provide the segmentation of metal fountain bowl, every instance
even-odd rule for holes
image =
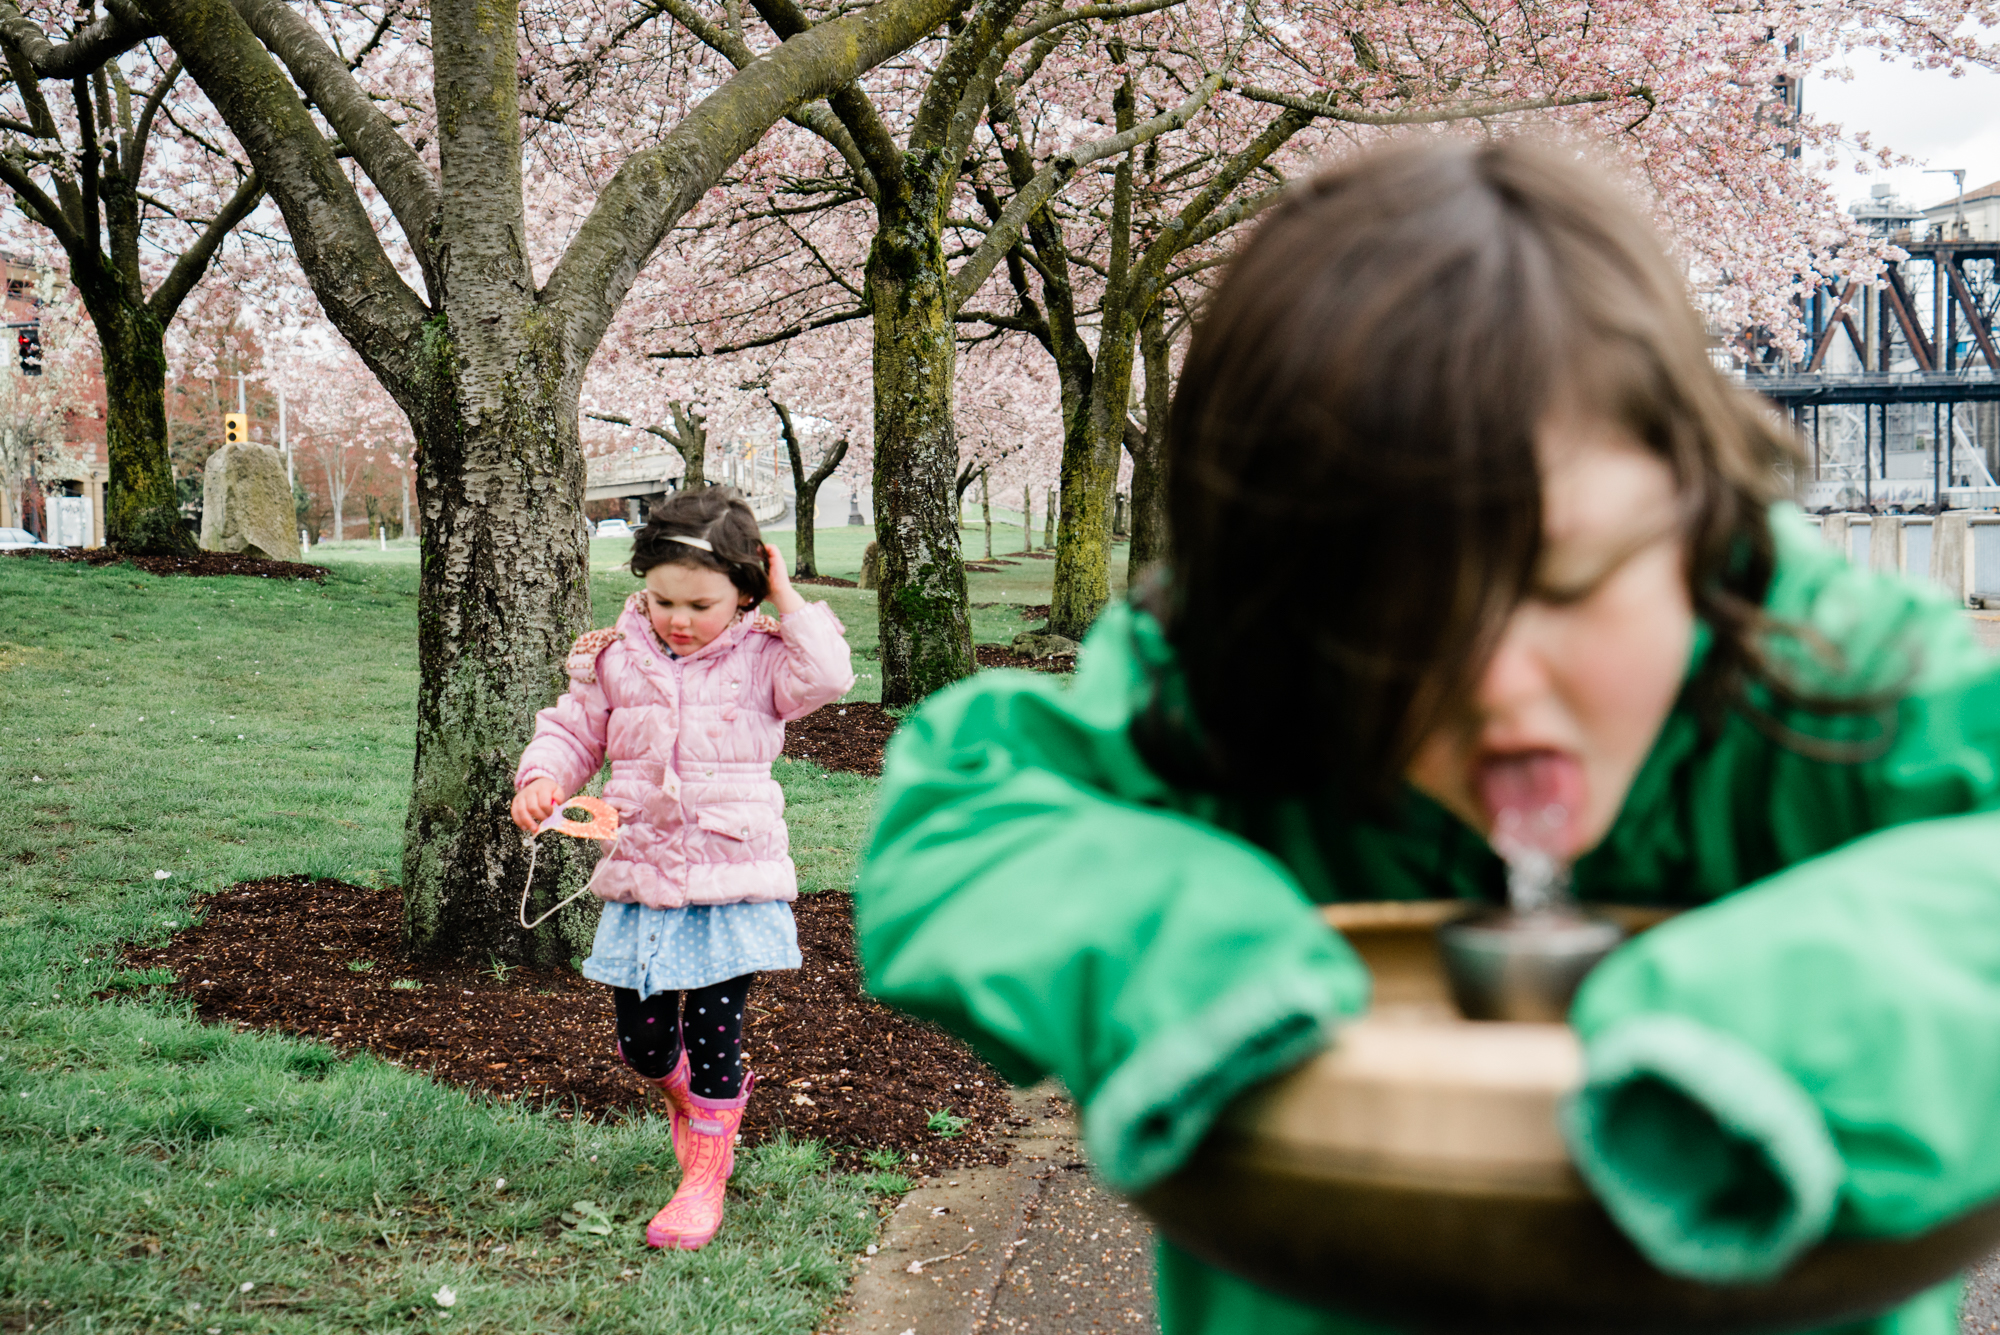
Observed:
[[[1374,1005],[1326,1053],[1235,1103],[1187,1167],[1137,1200],[1164,1235],[1196,1257],[1304,1302],[1416,1330],[1448,1332],[1710,1332],[1806,1329],[1880,1313],[1987,1256],[2000,1240],[2000,1206],[1989,1207],[1909,1239],[1824,1241],[1772,1282],[1714,1287],[1655,1270],[1620,1232],[1577,1174],[1557,1129],[1556,1107],[1582,1078],[1581,1045],[1562,1023],[1467,1022],[1454,1010],[1435,940],[1436,928],[1465,910],[1458,903],[1424,902],[1332,905],[1325,917],[1353,943],[1375,977]],[[1593,907],[1633,933],[1662,920],[1662,911]]]

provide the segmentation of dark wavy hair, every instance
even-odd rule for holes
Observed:
[[[630,567],[634,575],[643,579],[647,571],[658,565],[677,564],[713,570],[726,574],[740,594],[751,599],[753,607],[769,596],[770,583],[761,534],[750,507],[733,487],[717,486],[676,493],[649,508],[647,522],[634,536]],[[675,540],[679,537],[695,538],[711,544],[712,552]]]
[[[1694,688],[1705,717],[1716,718],[1760,667],[1761,606],[1775,562],[1767,515],[1795,449],[1770,415],[1711,364],[1705,331],[1652,227],[1598,170],[1531,144],[1428,141],[1360,155],[1292,189],[1234,260],[1195,330],[1168,419],[1171,576],[1140,598],[1161,620],[1182,668],[1186,692],[1161,692],[1133,724],[1134,743],[1165,778],[1232,792],[1341,791],[1370,806],[1394,795],[1416,746],[1473,687],[1511,612],[1529,590],[1541,547],[1542,496],[1536,429],[1560,409],[1611,418],[1671,465],[1681,497],[1688,588],[1715,641]]]

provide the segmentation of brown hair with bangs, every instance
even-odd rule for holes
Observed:
[[[1532,578],[1541,545],[1542,501],[1536,430],[1560,410],[1607,416],[1671,464],[1683,500],[1688,588],[1716,640],[1694,689],[1710,718],[1758,671],[1755,637],[1774,558],[1766,516],[1793,448],[1761,409],[1710,364],[1704,329],[1653,229],[1598,171],[1552,150],[1521,143],[1426,142],[1361,155],[1298,186],[1275,208],[1233,263],[1195,331],[1169,416],[1171,576],[1142,599],[1162,620],[1184,675],[1186,696],[1163,691],[1133,725],[1133,738],[1154,768],[1177,782],[1246,793],[1333,789],[1366,804],[1394,794],[1416,745],[1471,688]]]
[[[734,487],[715,486],[676,493],[648,509],[648,522],[635,533],[630,568],[642,580],[649,569],[661,564],[677,564],[723,572],[752,608],[769,597],[770,581],[761,534],[750,507]],[[679,540],[689,538],[709,544],[707,550]]]

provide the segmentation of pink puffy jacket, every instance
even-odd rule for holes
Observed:
[[[842,696],[855,682],[842,627],[825,603],[811,603],[778,621],[758,613],[744,616],[711,643],[680,659],[673,659],[653,637],[641,595],[634,594],[613,628],[580,636],[567,662],[572,686],[555,706],[538,712],[535,732],[515,776],[516,789],[537,778],[551,778],[565,797],[573,795],[596,774],[608,753],[612,768],[602,796],[620,814],[621,834],[598,864],[589,886],[602,899],[660,908],[796,899],[796,872],[788,854],[783,795],[770,770],[783,745],[784,724]]]

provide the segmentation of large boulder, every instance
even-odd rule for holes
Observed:
[[[222,446],[210,456],[205,469],[201,545],[205,549],[287,561],[302,559],[292,487],[287,480],[282,456],[269,446],[249,442]]]
[[[1044,631],[1023,631],[1012,640],[1011,647],[1014,652],[1039,660],[1056,657],[1074,656],[1078,652],[1079,642],[1064,636]]]

